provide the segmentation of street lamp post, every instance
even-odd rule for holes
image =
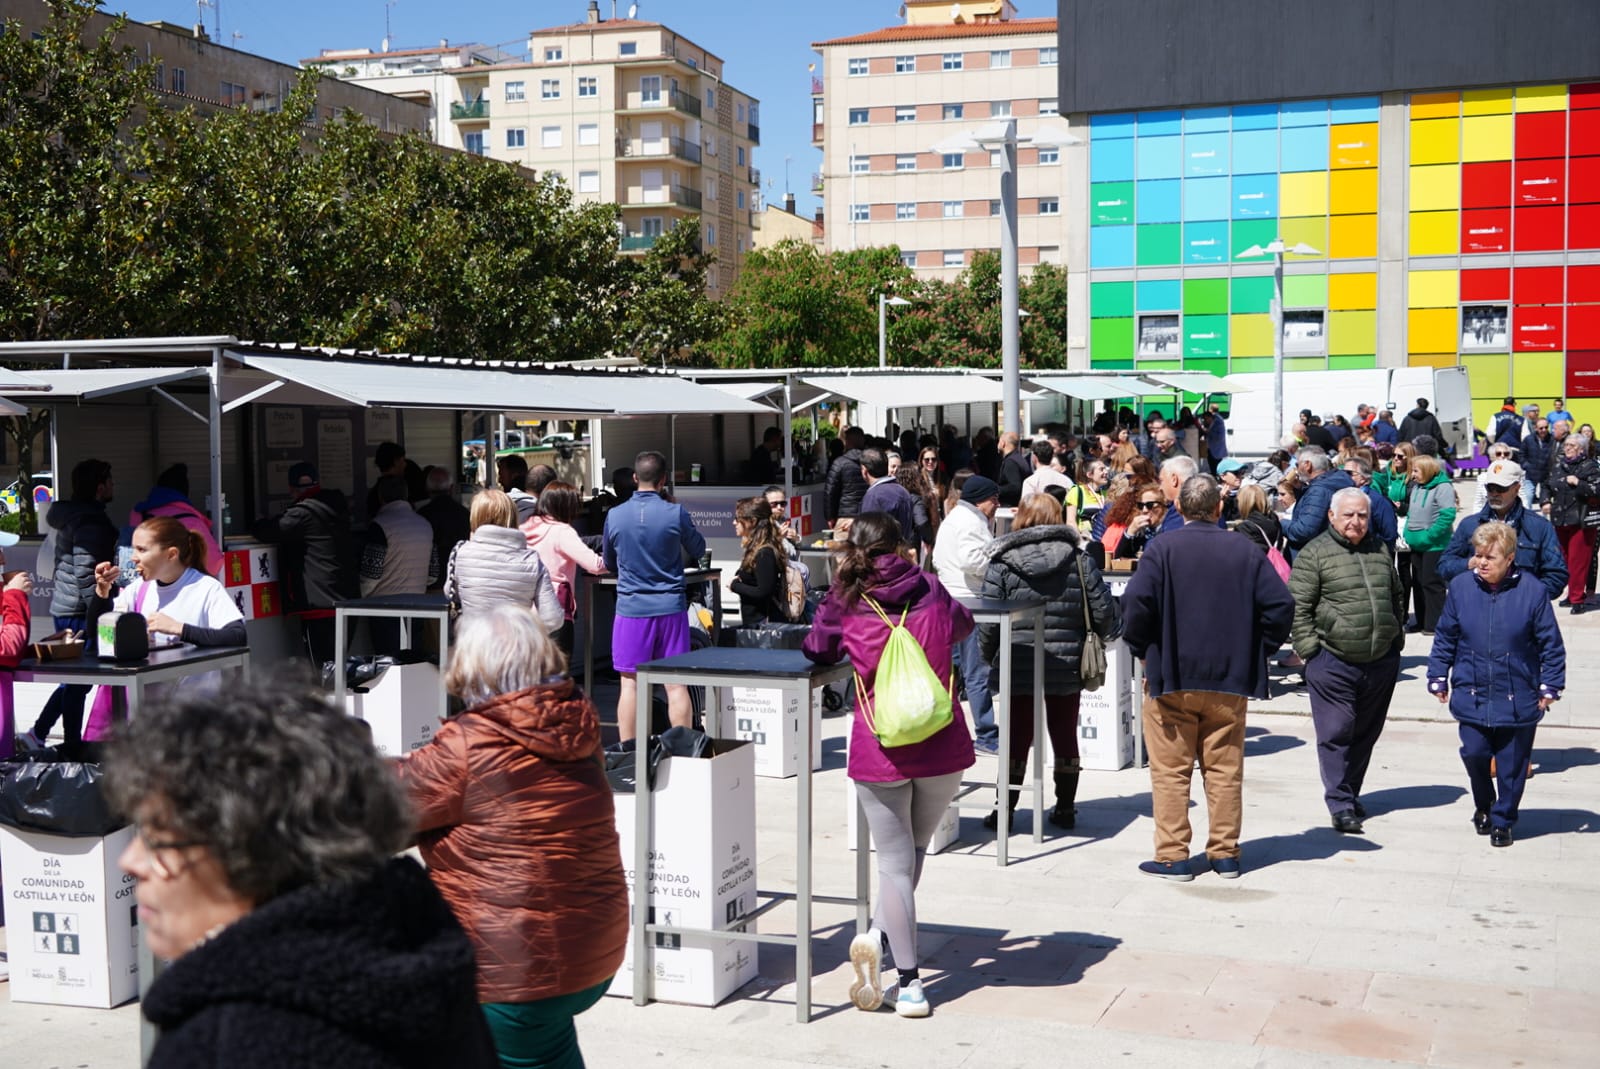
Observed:
[[[999,149],[1001,153],[1001,281],[1003,429],[1020,434],[1022,430],[1020,406],[1020,358],[1019,275],[1017,228],[1018,204],[1016,177],[1018,147],[1023,143],[1045,148],[1080,144],[1081,140],[1062,127],[1047,130],[1042,128],[1030,137],[1019,137],[1015,119],[1005,119],[970,133],[958,134],[934,146],[935,152],[948,153]]]
[[[886,334],[886,307],[891,306],[905,306],[911,304],[908,300],[898,297],[890,297],[885,293],[880,292],[878,299],[878,365],[881,370],[886,368],[887,341]]]
[[[1269,255],[1274,257],[1274,297],[1271,309],[1273,324],[1274,412],[1274,443],[1281,442],[1283,435],[1283,410],[1284,364],[1283,341],[1284,317],[1284,281],[1283,264],[1286,251],[1303,256],[1321,256],[1320,251],[1302,242],[1288,248],[1280,236],[1264,246],[1254,245],[1238,254],[1240,258],[1251,258]]]

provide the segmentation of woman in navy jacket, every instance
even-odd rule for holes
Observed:
[[[1473,554],[1469,570],[1451,581],[1428,665],[1429,689],[1459,722],[1462,759],[1467,771],[1475,805],[1473,822],[1478,834],[1490,834],[1493,847],[1510,846],[1537,726],[1550,704],[1559,698],[1565,682],[1565,648],[1547,593],[1540,582],[1516,568],[1516,531],[1508,524],[1496,521],[1481,524],[1472,536]]]

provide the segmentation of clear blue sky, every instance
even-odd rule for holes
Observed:
[[[820,169],[820,152],[811,146],[810,63],[818,61],[810,42],[900,24],[897,0],[648,0],[639,0],[639,18],[666,24],[724,59],[726,80],[761,100],[762,143],[754,161],[763,173],[764,197],[780,205],[785,191],[785,156],[789,157],[788,182],[806,216],[818,205],[809,192],[811,174]],[[387,9],[393,48],[431,46],[444,37],[453,42],[503,45],[509,51],[525,50],[529,30],[584,20],[588,0],[480,0],[476,3],[441,0],[396,0],[390,7],[382,0],[218,0],[204,11],[205,26],[214,28],[220,14],[222,43],[294,65],[326,48],[380,47]],[[133,19],[193,24],[198,16],[195,0],[104,0],[106,10],[125,10]],[[1021,17],[1054,16],[1053,0],[1019,0]],[[603,17],[610,17],[611,0],[600,0]],[[617,0],[618,14],[625,16],[630,0]]]

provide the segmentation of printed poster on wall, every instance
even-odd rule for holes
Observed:
[[[265,409],[263,418],[265,442],[266,448],[304,449],[303,416],[300,409],[291,407],[270,407]]]
[[[390,441],[398,441],[398,423],[396,409],[372,407],[365,410],[365,439],[368,453],[375,453],[378,444]]]
[[[336,489],[350,497],[355,491],[354,453],[352,421],[348,418],[321,418],[318,422],[318,466],[322,487]]]

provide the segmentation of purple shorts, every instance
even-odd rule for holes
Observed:
[[[677,612],[669,615],[639,618],[619,616],[614,617],[612,640],[612,659],[614,671],[624,674],[634,673],[639,665],[656,659],[684,654],[690,651],[689,625],[686,612]]]

